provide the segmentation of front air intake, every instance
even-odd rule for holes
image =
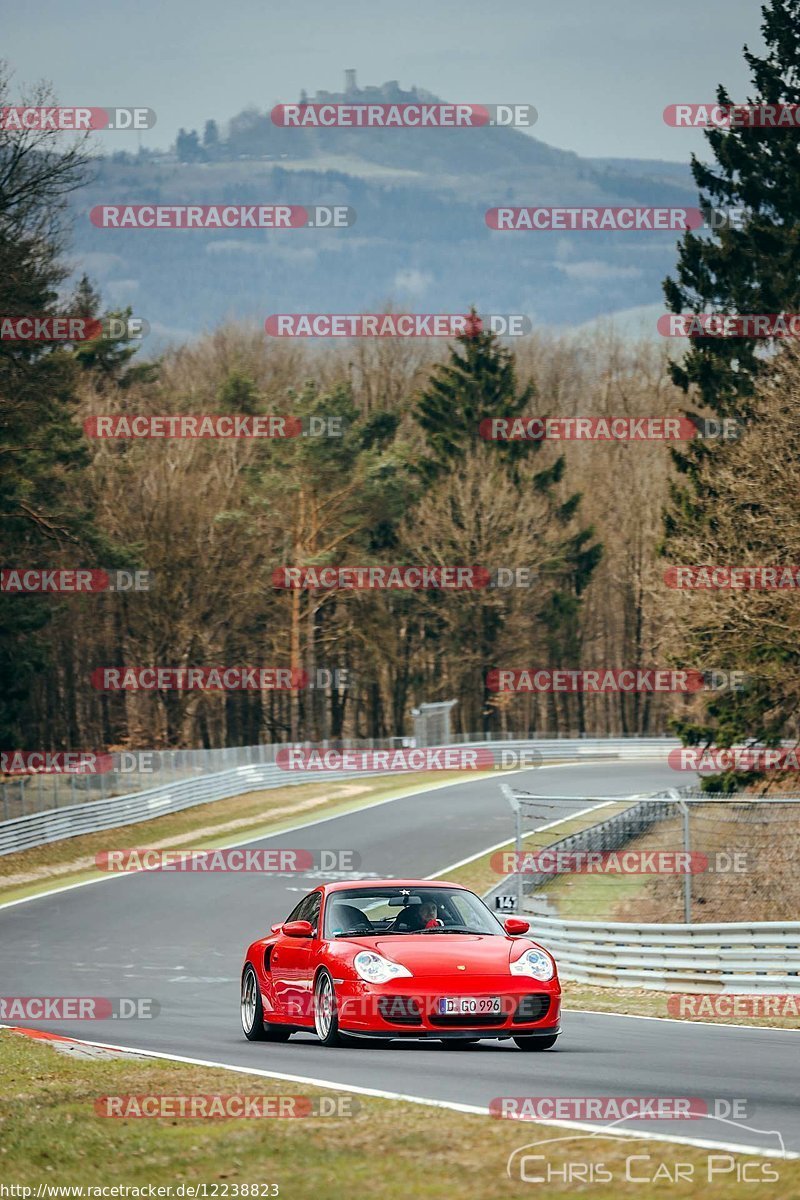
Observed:
[[[414,1026],[422,1024],[422,1016],[417,1002],[413,997],[384,995],[378,999],[378,1010],[382,1018],[389,1023],[408,1026]]]

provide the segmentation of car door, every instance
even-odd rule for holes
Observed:
[[[313,938],[294,938],[281,935],[271,956],[271,969],[277,1002],[287,1017],[297,1020],[301,1024],[313,1024],[312,989],[314,966],[319,945],[319,922],[322,894],[317,890],[304,897],[285,922],[303,920],[309,921],[314,929]]]

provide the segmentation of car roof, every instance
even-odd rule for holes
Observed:
[[[376,887],[397,887],[404,888],[413,887],[417,888],[424,887],[428,888],[442,887],[455,888],[461,890],[468,890],[462,885],[444,880],[418,879],[363,879],[355,880],[338,881],[323,885],[326,893]]]

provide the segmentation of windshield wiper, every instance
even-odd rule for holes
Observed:
[[[460,933],[474,935],[484,935],[487,931],[480,930],[476,930],[463,926],[437,926],[439,927],[426,928],[416,932],[428,934],[436,933],[440,934],[445,933]]]
[[[334,938],[342,937],[363,936],[376,936],[378,931],[350,930],[346,930],[344,931],[337,931],[333,934]]]

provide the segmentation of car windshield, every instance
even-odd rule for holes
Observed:
[[[479,898],[469,891],[436,886],[347,889],[329,893],[325,907],[324,938],[354,936],[453,933],[469,933],[506,936],[503,927]]]

